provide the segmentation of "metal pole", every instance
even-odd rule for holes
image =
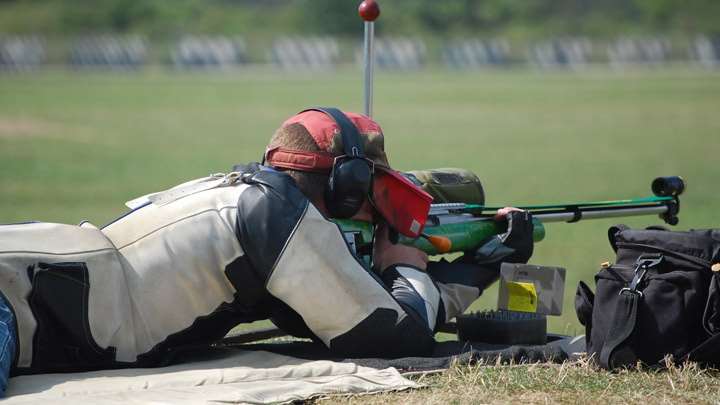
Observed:
[[[380,14],[379,4],[374,0],[365,0],[358,6],[358,12],[361,18],[365,21],[364,26],[365,30],[364,37],[364,112],[368,117],[372,117],[373,83],[374,49],[373,50],[374,32],[374,22]]]
[[[374,55],[373,49],[374,29],[374,22],[370,21],[365,21],[364,26],[365,26],[364,43],[364,112],[368,117],[372,117],[373,85],[373,77]]]

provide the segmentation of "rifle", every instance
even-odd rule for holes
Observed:
[[[544,205],[530,205],[516,207],[530,212],[533,216],[533,238],[535,242],[543,241],[545,234],[544,223],[559,222],[575,223],[580,220],[657,214],[665,222],[671,225],[677,225],[680,204],[679,195],[686,189],[683,179],[677,176],[655,178],[651,185],[653,196],[642,198]],[[494,212],[501,207],[487,206],[479,204],[451,202],[447,203],[432,204],[422,237],[416,239],[395,235],[396,242],[415,247],[431,255],[475,250],[491,236],[505,232],[508,224],[493,220]],[[336,220],[350,246],[358,256],[362,257],[368,267],[373,235],[373,225],[367,222],[348,220]]]

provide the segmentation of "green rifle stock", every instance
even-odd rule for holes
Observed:
[[[488,218],[469,217],[471,218],[458,218],[461,222],[448,223],[435,225],[426,225],[424,232],[425,237],[414,239],[403,236],[399,236],[398,242],[405,245],[413,246],[430,255],[466,251],[476,249],[484,241],[491,236],[505,232],[507,224]],[[372,243],[373,231],[373,225],[367,222],[348,220],[335,220],[339,224],[350,244],[354,246],[357,251],[362,252],[364,247]],[[545,228],[539,219],[533,218],[533,241],[538,242],[545,237]],[[432,237],[445,238],[449,243],[449,250],[430,242]]]

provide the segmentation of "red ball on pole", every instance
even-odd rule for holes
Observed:
[[[368,22],[372,22],[377,19],[380,14],[380,9],[378,3],[374,0],[365,0],[360,4],[358,8],[358,12],[360,16],[363,20]]]

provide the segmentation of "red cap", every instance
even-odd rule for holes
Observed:
[[[282,124],[281,128],[294,124],[300,124],[308,131],[322,152],[299,151],[280,147],[271,148],[266,151],[265,158],[266,162],[275,167],[315,172],[329,172],[333,165],[333,158],[344,154],[340,128],[333,118],[320,111],[308,110],[289,118]],[[389,167],[388,161],[384,151],[384,140],[381,127],[374,121],[365,115],[349,112],[343,112],[357,128],[362,140],[365,154],[379,166]]]
[[[284,122],[282,126],[287,126],[294,123],[298,123],[305,127],[314,139],[321,150],[330,151],[332,146],[334,137],[339,134],[340,130],[339,126],[333,118],[322,112],[314,110],[302,112],[290,118]],[[367,116],[351,112],[343,112],[356,127],[361,135],[377,134],[381,135],[382,131],[379,125]]]

